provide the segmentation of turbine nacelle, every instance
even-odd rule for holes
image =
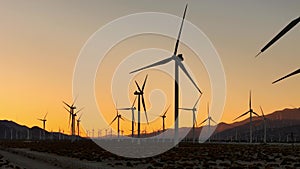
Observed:
[[[179,60],[182,61],[184,60],[183,55],[184,54],[178,54],[177,57],[181,59]]]

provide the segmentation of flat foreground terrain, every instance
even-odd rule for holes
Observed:
[[[16,141],[5,141],[0,142],[0,168],[54,168],[102,168],[177,168],[189,168],[193,169],[198,168],[300,168],[300,144],[269,144],[265,145],[261,144],[234,144],[222,143],[200,144],[182,143],[177,147],[170,150],[162,154],[152,157],[137,159],[120,157],[106,151],[98,146],[93,142],[89,140],[72,142],[66,141],[36,141],[32,142]]]

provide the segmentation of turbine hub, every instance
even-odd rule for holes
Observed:
[[[178,54],[177,57],[179,57],[182,62],[184,60],[183,55],[184,54]]]

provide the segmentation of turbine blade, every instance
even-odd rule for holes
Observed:
[[[147,122],[147,124],[149,124],[147,114],[146,107],[144,99],[144,96],[142,94],[142,104],[144,109],[145,115]]]
[[[215,122],[211,117],[210,120],[216,124],[218,123],[216,122]]]
[[[63,101],[62,101],[64,104],[70,108],[71,108],[71,106],[65,102]]]
[[[185,67],[184,66],[181,62],[176,60],[177,63],[182,70],[185,74],[190,80],[196,88],[200,93],[201,94],[203,93],[201,91],[192,78],[189,74]]]
[[[121,115],[120,118],[121,119],[124,121],[125,121],[123,117]]]
[[[142,87],[142,91],[144,91],[145,85],[148,77],[148,73],[146,76]]]
[[[135,104],[137,97],[138,96],[136,96],[131,107],[133,108]]]
[[[82,108],[75,113],[76,114],[77,114],[84,109],[84,107]]]
[[[300,73],[300,69],[299,69],[295,71],[277,80],[271,83],[274,84],[284,79],[289,77]]]
[[[186,108],[179,108],[179,109],[188,111],[192,111],[194,109]]]
[[[208,118],[209,116],[209,101],[207,104],[207,108]]]
[[[297,18],[292,21],[277,34],[274,38],[263,47],[260,51],[260,53],[264,52],[266,50],[273,44],[277,41],[290,30],[299,23],[300,19],[300,17]],[[256,56],[257,57],[259,54]]]
[[[170,104],[164,113],[163,116],[165,116],[168,111],[170,107]]]
[[[46,119],[48,112],[47,112],[44,117],[44,119]]]
[[[131,108],[119,108],[116,110],[131,110]]]
[[[260,109],[263,117],[264,119],[265,117],[262,107],[260,105]]]
[[[70,113],[70,109],[69,111],[65,106],[64,109]]]
[[[174,58],[170,57],[169,58],[162,60],[147,66],[141,68],[130,72],[130,74],[140,71],[146,69],[156,66],[162,65],[167,63],[171,61],[171,60]]]
[[[202,93],[198,98],[196,102],[197,103],[195,103],[193,108],[196,108],[197,105],[202,95]]]
[[[175,57],[177,55],[178,45],[179,47],[180,38],[183,26],[185,17],[188,4],[186,4],[183,16],[180,28],[178,36],[175,47],[174,52]]]
[[[136,80],[135,83],[139,91],[142,92],[142,91],[137,82]]]
[[[252,114],[253,112],[256,116],[260,117],[257,113],[253,111]]]
[[[79,122],[82,116],[82,112],[78,119]]]
[[[79,95],[77,95],[74,100],[72,106],[73,107],[77,100],[78,96]]]
[[[202,125],[204,123],[208,120],[208,118],[206,119],[199,124],[198,126]]]
[[[239,116],[232,121],[234,121],[244,116],[250,112],[248,110],[247,112]]]
[[[115,116],[115,117],[111,122],[109,125],[110,126],[118,117],[119,116]]]
[[[252,101],[251,98],[252,100],[251,95],[251,91],[250,89],[249,96],[249,108],[250,110],[252,106],[252,102],[251,104]]]

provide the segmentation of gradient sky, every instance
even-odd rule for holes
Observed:
[[[68,132],[68,113],[63,109],[62,100],[72,102],[72,80],[74,67],[80,50],[90,36],[102,26],[122,16],[139,12],[158,12],[169,13],[181,17],[184,7],[187,1],[189,6],[186,18],[201,29],[209,38],[216,48],[221,58],[225,71],[227,83],[227,97],[223,114],[222,121],[230,123],[235,117],[248,110],[248,92],[252,88],[254,110],[258,110],[260,104],[267,114],[279,109],[295,107],[299,107],[300,95],[299,87],[300,81],[300,76],[293,77],[272,86],[271,82],[282,76],[299,68],[300,58],[300,36],[299,25],[294,28],[279,41],[256,59],[254,57],[263,46],[277,33],[292,20],[298,17],[300,13],[300,1],[296,0],[281,1],[277,0],[255,1],[238,0],[216,1],[204,1],[192,0],[188,1],[176,0],[135,0],[71,1],[56,0],[52,1],[27,1],[1,0],[0,5],[0,31],[1,35],[0,42],[0,75],[1,79],[0,88],[0,119],[9,119],[28,126],[43,125],[36,119],[43,117],[45,113],[49,111],[46,129],[56,131],[60,128]],[[205,119],[206,105],[210,98],[210,87],[205,69],[200,68],[201,73],[196,75],[201,89],[207,93],[201,100],[198,121]],[[109,122],[114,115],[113,101],[109,100],[104,109],[108,112],[105,116]],[[141,43],[146,42],[145,37],[138,37],[123,43],[128,47]],[[130,54],[120,45],[115,48],[113,52],[126,55]],[[166,50],[173,51],[174,41],[166,38]],[[96,81],[96,91],[101,91],[101,84]],[[170,117],[167,123],[171,125],[173,118]],[[160,118],[153,128],[161,123]],[[155,37],[147,37],[155,42]],[[144,73],[138,80],[142,81]],[[187,60],[186,65],[193,62]],[[128,122],[127,129],[131,128]],[[173,86],[169,89],[173,91]]]

